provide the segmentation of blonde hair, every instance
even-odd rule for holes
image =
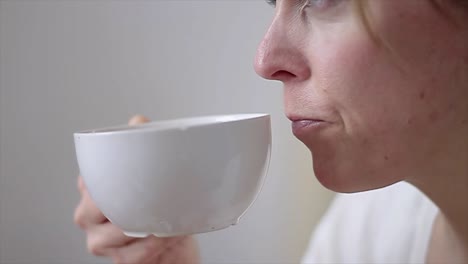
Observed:
[[[368,0],[354,0],[354,7],[357,14],[361,19],[361,21],[364,27],[373,41],[374,43],[388,51],[391,56],[395,61],[395,65],[402,71],[405,71],[404,62],[403,58],[398,54],[386,40],[378,35],[378,34],[371,25],[371,17],[369,13],[369,9],[367,8]]]
[[[443,4],[437,0],[428,0],[429,2],[437,12],[455,26],[459,27],[463,27],[464,23],[462,24],[457,21],[454,16],[454,11],[463,12],[463,16],[468,18],[468,0],[444,0]],[[370,22],[370,18],[367,7],[368,0],[355,0],[355,7],[358,14],[362,19],[363,23],[365,27],[371,35],[374,40],[377,40],[377,35],[372,30]]]
[[[376,44],[387,50],[400,70],[405,71],[405,60],[399,55],[388,41],[380,36],[379,35],[372,26],[372,19],[367,6],[370,1],[368,0],[354,0],[354,5],[356,13],[361,19],[363,25],[370,37],[374,42]],[[462,13],[463,18],[468,19],[468,0],[444,0],[443,4],[437,0],[428,0],[435,10],[452,25],[460,29],[468,27],[466,20],[462,23],[455,17],[455,13]]]

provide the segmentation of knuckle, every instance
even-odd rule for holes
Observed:
[[[114,257],[113,260],[114,264],[127,264],[121,256],[116,256],[118,257]]]
[[[144,243],[143,246],[143,254],[145,258],[146,258],[153,255],[157,249],[159,244],[157,238],[154,236],[152,236],[146,239],[149,239],[148,243]]]
[[[95,245],[91,244],[91,246],[89,243],[87,248],[89,253],[93,255],[98,256],[100,255],[100,252],[99,247],[98,249]]]
[[[77,182],[78,191],[79,190],[83,190],[84,188],[84,184],[82,179],[81,176],[79,176]]]
[[[112,255],[112,260],[114,264],[127,264],[129,263],[125,258],[119,251],[118,249],[117,251],[115,251]]]
[[[79,228],[84,229],[85,229],[86,225],[85,224],[85,216],[82,208],[80,206],[75,210],[74,217],[74,222]]]
[[[96,239],[92,238],[92,236],[88,235],[87,248],[89,253],[90,253],[96,256],[101,256],[102,254],[102,248],[100,244]]]

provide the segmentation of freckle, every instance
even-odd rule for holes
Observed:
[[[419,94],[419,98],[422,100],[424,100],[425,96],[425,92],[423,91]]]
[[[388,156],[384,156],[384,159],[387,160],[389,159]]]
[[[409,118],[407,122],[408,125],[411,125],[413,122],[412,118]]]
[[[439,116],[438,112],[436,111],[434,111],[430,113],[429,116],[429,120],[433,122],[437,121],[437,120]]]

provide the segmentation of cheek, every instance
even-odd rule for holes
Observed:
[[[352,134],[355,129],[364,128],[375,133],[384,133],[386,129],[394,121],[404,118],[405,111],[401,109],[405,104],[406,99],[412,91],[404,88],[398,81],[401,77],[399,71],[386,62],[383,52],[367,36],[360,37],[350,37],[343,41],[325,48],[317,65],[318,70],[317,77],[318,87],[322,87],[323,91],[328,96],[339,113],[348,132]],[[386,116],[384,123],[382,116]],[[403,111],[394,111],[399,108]]]
[[[307,144],[313,153],[314,166],[317,176],[325,186],[338,191],[361,190],[381,187],[415,174],[417,168],[424,168],[428,161],[435,161],[432,154],[441,144],[444,132],[450,125],[449,110],[458,97],[448,94],[446,81],[451,72],[446,65],[442,65],[437,61],[448,56],[444,52],[452,50],[443,43],[431,42],[433,35],[443,35],[443,31],[435,34],[425,24],[429,23],[429,12],[423,23],[416,24],[412,19],[419,16],[408,14],[403,18],[397,11],[389,11],[374,23],[379,34],[393,49],[375,43],[365,30],[348,28],[342,32],[315,42],[310,55],[313,75],[312,82],[314,91],[308,91],[309,97],[319,97],[338,113],[339,127],[322,138],[320,142],[315,142]],[[397,3],[392,1],[382,1],[386,3]],[[416,38],[410,42],[406,40]]]
[[[368,189],[388,184],[394,181],[385,175],[380,173],[377,168],[382,168],[382,164],[389,163],[390,153],[386,146],[388,140],[386,139],[395,127],[398,113],[392,111],[394,99],[390,99],[392,93],[389,89],[385,89],[381,84],[392,80],[391,68],[381,62],[381,52],[366,35],[359,37],[355,34],[351,36],[343,36],[343,40],[336,41],[331,45],[323,46],[315,65],[315,85],[322,90],[322,95],[338,114],[341,122],[339,130],[334,131],[333,135],[312,148],[314,160],[314,169],[319,180],[328,188],[338,191],[354,191]]]
[[[369,39],[363,36],[359,38],[355,36],[344,37],[345,41],[338,41],[321,49],[321,57],[316,62],[316,86],[322,89],[323,95],[341,117],[341,129],[320,148],[315,148],[314,164],[317,175],[326,186],[336,190],[360,190],[381,187],[403,179],[412,174],[411,168],[425,159],[432,145],[427,143],[436,141],[437,127],[441,127],[441,113],[438,101],[442,96],[440,86],[429,78],[419,78],[420,68],[410,73],[402,71],[394,62],[386,50],[376,45]],[[423,75],[430,76],[434,73],[426,69]]]
[[[328,45],[322,49],[321,56],[316,65],[316,76],[317,87],[321,87],[323,95],[339,114],[342,122],[340,128],[322,149],[316,148],[314,162],[317,175],[326,184],[336,190],[360,190],[380,187],[402,179],[404,169],[408,153],[405,149],[412,147],[414,137],[422,132],[409,127],[408,120],[418,120],[413,116],[421,116],[416,114],[419,108],[415,106],[415,99],[420,100],[417,87],[404,78],[400,69],[388,60],[388,54],[373,43],[368,36],[364,35],[360,37],[354,36],[343,37],[346,41],[338,41],[333,45]]]

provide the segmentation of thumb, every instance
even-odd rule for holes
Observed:
[[[144,116],[142,115],[137,115],[133,116],[129,121],[128,123],[131,127],[132,126],[149,122],[150,120]]]

